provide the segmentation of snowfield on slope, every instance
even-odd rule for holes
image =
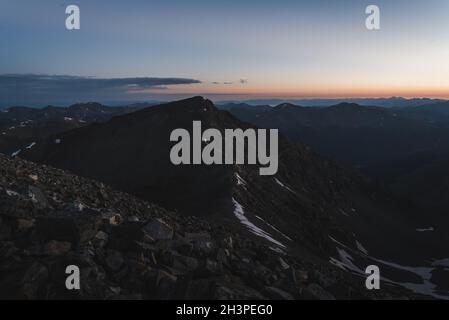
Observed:
[[[436,284],[431,281],[433,271],[439,266],[444,266],[447,261],[446,259],[434,261],[431,267],[419,267],[405,266],[392,262],[376,258],[364,253],[365,250],[361,244],[357,241],[358,250],[355,250],[345,245],[332,237],[328,237],[339,246],[336,247],[338,258],[330,257],[329,262],[339,268],[359,276],[366,277],[367,275],[364,270],[369,264],[377,265],[380,269],[380,280],[401,286],[416,293],[439,299],[449,300],[449,292],[443,293],[438,289]],[[395,269],[395,270],[413,274],[419,277],[422,281],[421,283],[401,281],[396,281],[382,275],[382,265]],[[357,266],[354,257],[357,256],[367,261],[366,261],[364,266]]]
[[[286,248],[286,246],[272,237],[272,235],[253,224],[245,215],[244,210],[241,204],[237,202],[233,197],[232,199],[234,206],[234,213],[241,223],[248,228],[250,232],[258,236],[266,239],[272,243],[282,248]]]

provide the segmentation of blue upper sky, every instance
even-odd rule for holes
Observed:
[[[38,97],[49,102],[62,102],[64,90],[68,90],[68,100],[101,99],[141,100],[204,94],[213,98],[306,97],[388,96],[392,95],[449,97],[449,0],[391,0],[387,1],[341,0],[278,1],[250,0],[204,1],[92,0],[63,1],[57,0],[0,0],[0,100],[31,102]],[[81,12],[81,31],[69,31],[65,29],[65,7],[71,4],[79,5]],[[381,10],[381,31],[370,31],[365,28],[365,7],[370,4],[377,4]],[[29,74],[78,76],[70,81],[63,77],[33,77]],[[80,86],[81,77],[95,77],[99,81],[88,81]],[[137,78],[145,78],[144,85],[135,83]],[[15,74],[14,81],[4,74]],[[49,92],[58,87],[59,95]],[[111,78],[119,78],[114,81],[105,81]],[[94,89],[101,83],[101,90]]]

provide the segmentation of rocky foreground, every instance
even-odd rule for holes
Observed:
[[[0,298],[5,299],[302,299],[369,298],[369,292],[363,288],[363,281],[348,278],[330,266],[308,263],[271,250],[267,247],[250,241],[228,231],[224,228],[193,217],[183,217],[124,193],[115,191],[101,183],[72,175],[60,170],[0,155]],[[81,271],[81,290],[67,290],[65,286],[65,268],[69,265],[78,265]]]

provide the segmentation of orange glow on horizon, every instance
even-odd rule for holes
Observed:
[[[251,99],[264,98],[295,99],[294,98],[304,99],[337,98],[335,99],[350,98],[387,98],[392,97],[415,98],[430,98],[449,99],[449,88],[442,88],[411,87],[403,88],[399,87],[381,88],[376,88],[358,87],[354,88],[340,87],[333,86],[328,88],[304,87],[298,89],[283,87],[279,88],[271,86],[234,85],[230,86],[221,86],[206,84],[196,84],[194,85],[182,85],[168,88],[144,90],[136,92],[141,94],[148,93],[152,93],[180,95],[204,95],[227,96],[230,98],[247,98]]]

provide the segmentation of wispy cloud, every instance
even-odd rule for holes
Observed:
[[[217,85],[230,85],[234,83],[231,81],[219,82],[215,81],[213,82],[212,83],[212,84]]]
[[[162,89],[169,86],[195,84],[202,83],[199,80],[187,78],[167,78],[145,77],[115,78],[103,78],[57,75],[15,74],[4,74],[0,76],[0,101],[3,103],[22,104],[61,103],[71,103],[79,101],[96,100],[109,101],[130,99],[133,93],[153,89]]]

